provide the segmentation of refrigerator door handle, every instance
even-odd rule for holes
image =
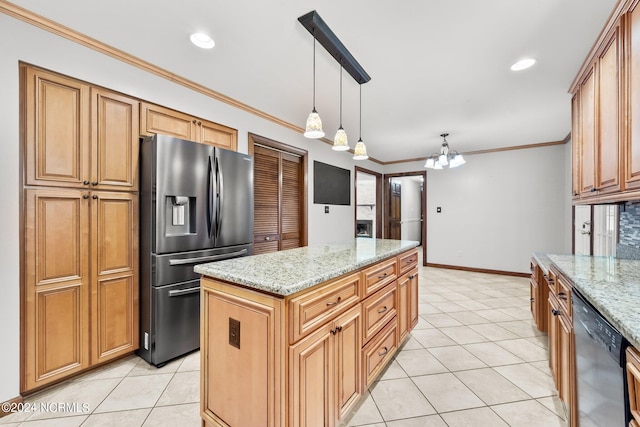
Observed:
[[[219,166],[218,160],[216,157],[216,171],[218,179],[218,186],[217,190],[219,198],[216,213],[216,238],[219,238],[223,218],[222,217],[224,201],[224,193],[223,174]]]
[[[176,290],[172,290],[168,292],[168,296],[171,297],[180,296],[190,294],[197,293],[201,290],[199,286],[198,287],[183,289]]]
[[[209,190],[207,194],[207,203],[208,210],[207,214],[208,226],[208,230],[209,238],[214,238],[214,211],[216,208],[216,202],[215,198],[216,192],[216,178],[214,175],[214,165],[213,160],[211,156],[209,156],[209,166],[208,170],[209,180]]]
[[[232,258],[240,256],[247,254],[247,249],[242,249],[242,250],[229,253],[222,254],[202,257],[189,258],[181,259],[169,259],[169,265],[173,266],[202,263],[211,261],[215,261]]]

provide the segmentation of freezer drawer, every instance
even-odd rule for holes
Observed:
[[[149,335],[149,349],[150,355],[147,361],[157,366],[199,348],[200,280],[195,280],[178,284],[152,288],[153,310]]]

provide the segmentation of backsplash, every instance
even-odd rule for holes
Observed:
[[[619,219],[619,242],[616,249],[616,256],[619,258],[636,259],[640,259],[640,202],[628,202],[620,206]]]

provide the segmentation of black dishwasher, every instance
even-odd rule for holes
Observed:
[[[629,422],[628,405],[628,396],[626,392],[626,378],[624,370],[625,362],[625,349],[628,344],[626,340],[574,287],[572,293],[574,334],[575,334],[576,380],[578,416],[580,427],[620,427],[627,426]]]

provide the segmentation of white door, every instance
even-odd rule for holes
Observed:
[[[574,246],[576,255],[591,255],[591,206],[589,205],[584,206],[580,205],[575,206],[574,219],[574,226],[575,230],[574,235]]]

